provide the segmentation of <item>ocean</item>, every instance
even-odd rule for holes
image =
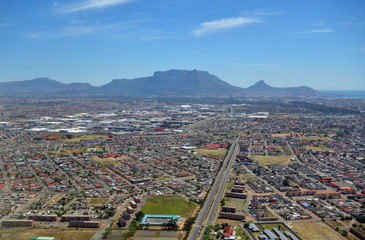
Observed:
[[[365,90],[320,90],[319,92],[323,94],[330,95],[331,95],[332,98],[339,98],[358,99],[365,99]]]

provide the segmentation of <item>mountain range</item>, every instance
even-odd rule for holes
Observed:
[[[30,94],[34,93],[51,94],[61,94],[65,93],[72,94],[94,94],[132,96],[182,96],[205,97],[236,96],[253,96],[258,95],[281,96],[314,96],[320,93],[309,87],[303,86],[299,87],[277,88],[268,85],[262,80],[247,88],[242,88],[234,86],[205,71],[191,70],[170,70],[166,71],[156,71],[153,76],[131,79],[117,79],[113,80],[109,83],[99,87],[93,86],[88,83],[71,83],[67,84],[46,78],[38,78],[30,80],[6,82],[0,82],[0,94]]]

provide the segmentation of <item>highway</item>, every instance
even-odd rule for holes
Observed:
[[[201,209],[193,226],[188,237],[188,240],[194,240],[198,239],[202,232],[203,234],[207,225],[211,224],[214,219],[216,212],[220,202],[220,200],[223,194],[226,182],[229,178],[230,174],[230,171],[237,154],[239,150],[239,146],[236,140],[231,146],[227,153],[220,170],[215,178],[215,180],[208,194],[204,204]],[[204,222],[208,215],[207,223],[205,225]]]

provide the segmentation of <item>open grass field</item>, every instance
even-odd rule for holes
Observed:
[[[164,175],[160,177],[159,176],[158,180],[170,180],[174,178],[168,175]]]
[[[225,200],[225,206],[228,207],[233,207],[238,209],[239,211],[242,208],[243,204],[243,200],[241,199],[228,198],[224,198]]]
[[[271,134],[271,137],[283,138],[291,136],[289,133],[279,133],[281,134],[278,133],[276,134]]]
[[[311,136],[301,136],[300,139],[305,140],[317,140],[328,141],[332,141],[332,140],[329,136],[329,134],[326,138],[324,135],[315,135]]]
[[[292,228],[303,240],[314,240],[312,239],[321,240],[329,240],[327,239],[336,240],[344,240],[347,238],[342,237],[340,233],[337,232],[324,223],[318,222],[293,222],[287,225]]]
[[[100,163],[102,165],[113,164],[111,165],[117,166],[121,164],[119,163],[118,159],[112,158],[100,158],[97,156],[93,156],[89,158],[96,162]]]
[[[232,131],[231,131],[234,135],[239,136],[247,136],[247,133],[239,130],[234,130]]]
[[[78,230],[66,228],[44,229],[22,228],[0,228],[0,236],[1,234],[0,240],[15,240],[13,239],[21,240],[27,240],[31,237],[37,236],[50,237],[54,237],[58,240],[90,240],[95,233],[96,229],[78,229]]]
[[[226,155],[227,150],[225,149],[219,149],[209,150],[201,148],[196,148],[198,149],[193,149],[193,151],[208,155],[213,155],[223,157]]]
[[[333,228],[345,226],[341,223],[343,222],[331,220],[326,220],[325,222],[331,226]]]
[[[63,148],[63,150],[65,150],[69,153],[77,153],[75,154],[83,153],[87,152],[87,148],[83,147],[79,147],[81,148]]]
[[[233,121],[237,119],[235,118],[219,118],[219,120],[224,121]]]
[[[65,139],[62,141],[67,142],[80,142],[82,140],[91,140],[99,138],[105,138],[105,139],[109,137],[106,135],[100,135],[92,134],[90,135],[73,135],[71,139]]]
[[[247,214],[244,209],[247,203],[247,199],[244,199],[242,202],[241,212],[243,212],[246,216]]]
[[[314,152],[327,152],[325,151],[331,152],[332,150],[326,146],[324,145],[322,145],[318,147],[311,146],[307,146],[305,147],[309,150],[312,150]]]
[[[178,215],[182,217],[191,217],[198,206],[196,203],[186,201],[184,198],[180,197],[158,196],[156,196],[148,199],[142,209],[142,211],[146,214],[172,215]]]
[[[266,229],[273,230],[271,229],[275,228],[285,231],[289,231],[289,230],[284,224],[280,223],[270,223],[266,224],[262,223],[261,224],[257,224],[257,226],[263,230]]]
[[[283,149],[283,147],[281,146],[268,145],[267,147],[274,147],[276,151],[282,151]]]
[[[238,174],[232,174],[231,172],[230,176],[232,177],[239,178],[241,180],[250,180],[255,181],[257,180],[254,174],[242,174],[236,175]]]
[[[258,162],[263,165],[271,165],[276,164],[283,165],[289,162],[292,157],[292,155],[285,155],[271,156],[267,156],[255,155],[250,157],[252,158],[252,159]]]
[[[245,240],[247,237],[248,239],[248,237],[240,226],[237,226],[236,229],[236,239],[238,239]]]
[[[226,191],[230,191],[232,188],[234,184],[233,182],[227,182],[226,185]]]
[[[89,204],[98,205],[96,206],[101,205],[102,205],[106,203],[108,203],[106,202],[110,199],[108,198],[90,198],[87,200],[91,203]]]
[[[293,118],[297,118],[297,116],[290,115],[284,114],[270,114],[270,118],[277,119],[284,119]]]

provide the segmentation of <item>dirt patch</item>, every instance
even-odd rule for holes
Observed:
[[[329,240],[327,239],[336,240],[347,240],[342,235],[331,228],[327,225],[321,222],[293,222],[288,224],[286,224],[290,227],[303,239],[301,240],[314,240],[312,239],[321,240]]]

